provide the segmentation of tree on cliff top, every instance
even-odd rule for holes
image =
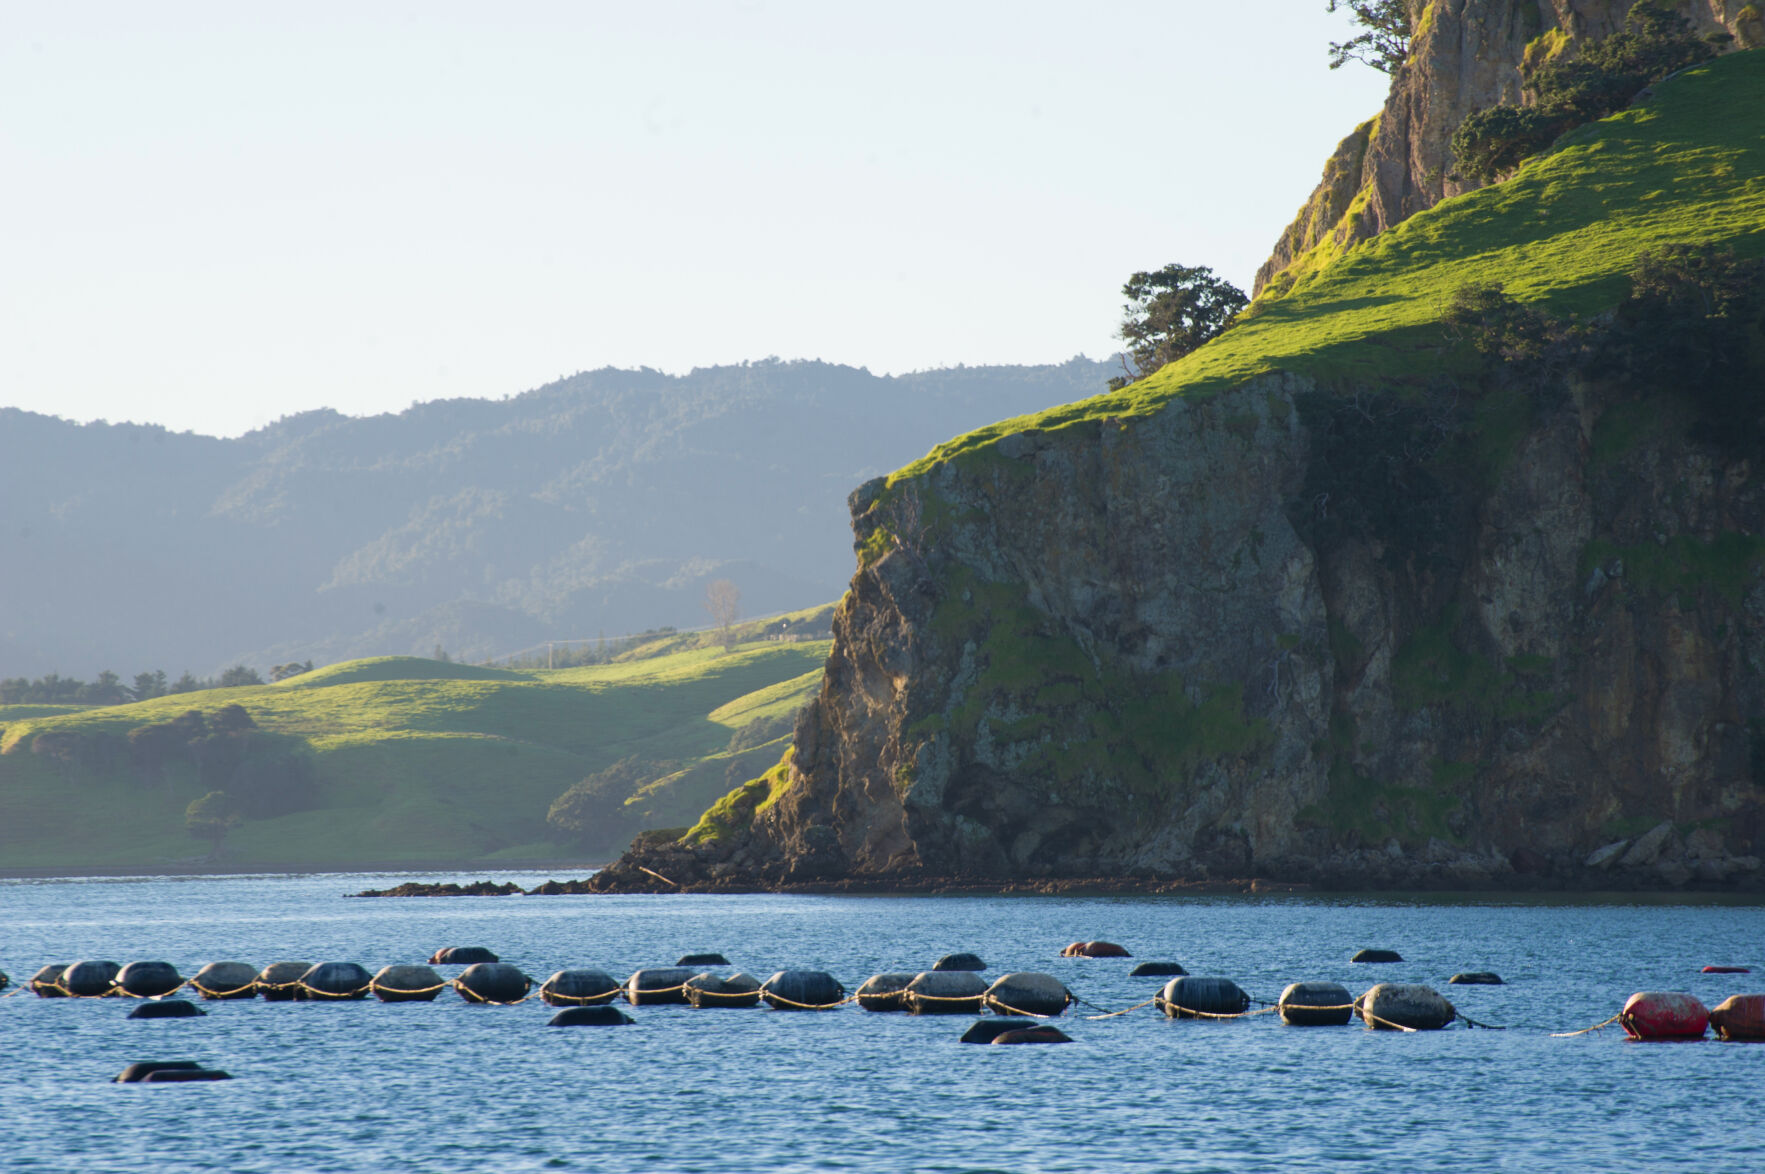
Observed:
[[[1129,300],[1119,332],[1137,369],[1109,381],[1110,390],[1116,390],[1195,350],[1227,329],[1248,301],[1242,290],[1215,276],[1210,268],[1171,264],[1158,271],[1134,273],[1121,291]]]
[[[1408,58],[1414,25],[1413,0],[1328,0],[1328,12],[1347,9],[1363,31],[1346,42],[1330,44],[1330,69],[1337,69],[1349,61],[1359,61],[1388,74],[1393,73]]]

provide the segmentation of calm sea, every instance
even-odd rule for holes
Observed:
[[[547,1029],[547,1006],[471,1007],[449,992],[432,1005],[212,1003],[202,1020],[128,1022],[126,1000],[0,999],[0,1169],[72,1171],[1182,1171],[1765,1171],[1765,1045],[1627,1043],[1616,1028],[1568,1040],[1548,1035],[1605,1020],[1636,989],[1691,990],[1707,1002],[1765,986],[1765,907],[1742,903],[1593,900],[1327,898],[543,897],[345,901],[342,894],[412,878],[378,875],[0,881],[0,966],[18,983],[46,961],[168,959],[189,975],[207,960],[420,962],[442,944],[485,944],[539,978],[563,967],[600,967],[618,976],[713,949],[762,979],[779,968],[826,968],[852,989],[872,972],[926,968],[944,952],[977,951],[995,973],[1049,971],[1089,1002],[1116,1009],[1152,996],[1160,980],[1128,977],[1133,962],[1057,958],[1066,942],[1102,937],[1199,974],[1228,976],[1263,1000],[1294,980],[1337,980],[1357,993],[1378,980],[1435,984],[1473,1018],[1508,1028],[1412,1034],[1284,1027],[1271,1016],[1224,1023],[1167,1022],[1149,1007],[1114,1020],[1063,1019],[1074,1045],[1010,1048],[958,1044],[968,1018],[639,1006],[632,1028]],[[191,1058],[232,1072],[232,1082],[162,1086],[107,1083],[127,1062]],[[1346,962],[1360,946],[1394,947],[1406,962],[1370,968]],[[1454,971],[1497,970],[1506,987],[1446,987]],[[1709,963],[1754,965],[1756,975],[1702,976]]]

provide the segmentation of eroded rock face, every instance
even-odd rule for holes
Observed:
[[[1502,102],[1521,103],[1521,67],[1529,47],[1553,29],[1570,42],[1602,38],[1621,27],[1633,0],[1430,0],[1408,60],[1397,70],[1383,111],[1344,140],[1328,163],[1322,180],[1257,275],[1254,289],[1259,293],[1290,265],[1324,242],[1332,249],[1352,247],[1446,198],[1478,186],[1454,177],[1450,138],[1468,114]],[[1722,0],[1691,0],[1679,7],[1700,33],[1729,32],[1745,44],[1750,32],[1743,5]]]
[[[1272,375],[1203,401],[1176,401],[1157,415],[1012,436],[887,490],[867,485],[852,500],[863,564],[838,612],[824,688],[799,717],[790,786],[746,830],[704,848],[647,860],[667,877],[695,885],[775,885],[873,877],[1265,877],[1322,884],[1437,887],[1760,887],[1765,701],[1765,487],[1743,466],[1726,467],[1668,430],[1614,446],[1587,394],[1567,385],[1528,389],[1540,406],[1491,487],[1469,487],[1425,558],[1372,537],[1318,528],[1306,380]]]

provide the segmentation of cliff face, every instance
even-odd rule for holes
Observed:
[[[820,697],[800,715],[790,785],[745,828],[663,868],[676,881],[768,883],[859,877],[1258,876],[1342,884],[1756,884],[1765,811],[1756,722],[1765,709],[1764,486],[1682,440],[1636,441],[1637,409],[1553,379],[1495,394],[1536,406],[1489,485],[1443,507],[1447,536],[1404,547],[1332,527],[1319,435],[1331,425],[1307,379],[1273,375],[1202,403],[1177,403],[1157,416],[1007,437],[981,458],[938,465],[921,480],[859,490],[851,505],[865,561],[836,617],[836,644]],[[1589,854],[1620,844],[1590,869]]]
[[[1397,70],[1383,111],[1343,142],[1326,166],[1322,181],[1279,240],[1254,280],[1257,294],[1283,274],[1290,280],[1448,197],[1476,186],[1453,179],[1450,139],[1467,114],[1501,102],[1520,103],[1521,66],[1531,45],[1535,54],[1560,39],[1555,51],[1572,53],[1575,41],[1602,38],[1621,27],[1633,0],[1430,0],[1418,24],[1408,60]],[[1750,44],[1759,17],[1738,0],[1686,0],[1679,7],[1701,33],[1727,32]]]

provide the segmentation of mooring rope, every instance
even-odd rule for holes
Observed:
[[[1621,1020],[1623,1013],[1621,1012],[1606,1020],[1593,1026],[1575,1031],[1560,1033],[1552,1033],[1550,1038],[1569,1038],[1601,1030]]]
[[[1468,1027],[1487,1030],[1506,1030],[1505,1026],[1491,1025],[1474,1020],[1455,1007],[1454,1009],[1456,1018],[1464,1022]]]
[[[212,990],[202,984],[195,978],[191,978],[183,984],[196,991],[206,999],[229,999],[237,997],[247,990],[252,990],[259,985],[255,978],[242,986],[229,991],[222,991]]]
[[[510,1001],[491,999],[472,991],[457,979],[444,981],[443,986],[451,985],[469,1002],[491,1005],[508,1006],[520,1005],[534,997],[535,992],[530,984],[522,998]]]
[[[372,980],[369,985],[369,989],[377,996],[387,995],[404,996],[418,996],[437,993],[448,986],[449,982],[444,980],[436,985],[430,987],[411,989],[400,989]]]
[[[315,996],[324,1001],[342,1001],[356,999],[365,996],[372,988],[372,981],[365,985],[347,993],[323,991],[308,984],[302,979],[290,984],[283,984],[283,989],[293,986],[305,991],[311,996]]]
[[[1101,1020],[1125,1015],[1131,1012],[1156,1003],[1161,996],[1155,996],[1152,998],[1118,1011],[1109,1011],[1085,1000],[1078,1000],[1082,1004],[1106,1013],[1098,1015],[1086,1016],[1087,1020]]]
[[[555,990],[546,990],[542,985],[540,992],[542,1000],[552,1005],[594,1005],[610,1003],[619,997],[621,991],[617,990],[593,996],[575,996],[564,994]]]
[[[822,1004],[809,1004],[797,1002],[775,992],[763,989],[759,992],[761,997],[769,1002],[784,1003],[795,1009],[804,1010],[830,1010],[857,1001],[857,994],[845,997],[834,1003]]]

